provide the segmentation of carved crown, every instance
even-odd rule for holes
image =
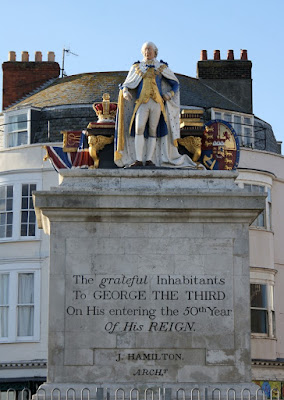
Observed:
[[[110,97],[109,93],[104,93],[102,97],[103,101],[99,103],[99,102],[94,103],[93,106],[94,111],[95,111],[98,118],[98,123],[113,122],[115,121],[115,118],[117,110],[117,103],[115,102],[110,102]]]

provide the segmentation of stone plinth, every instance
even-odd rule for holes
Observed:
[[[248,226],[265,207],[265,195],[245,192],[234,183],[237,173],[217,171],[160,170],[86,170],[62,171],[61,185],[48,192],[36,192],[34,200],[39,226],[49,233],[51,246],[50,265],[48,383],[49,387],[93,384],[97,387],[126,388],[141,387],[186,388],[201,387],[245,387],[251,381],[249,272],[248,255]]]

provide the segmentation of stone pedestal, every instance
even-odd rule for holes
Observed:
[[[251,388],[249,267],[248,260],[248,226],[264,208],[265,195],[245,192],[235,184],[236,172],[219,171],[158,170],[76,170],[62,171],[62,183],[48,192],[36,192],[34,201],[39,225],[50,234],[51,253],[50,258],[48,380],[43,389],[49,391],[56,387],[63,389],[76,386],[78,392],[85,387],[115,390],[122,387],[129,395],[130,388],[163,390],[164,395],[169,397],[180,388],[187,390],[221,388],[224,394],[230,387],[239,392],[246,387]]]

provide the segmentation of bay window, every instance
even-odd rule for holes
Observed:
[[[39,340],[39,270],[27,270],[21,269],[19,270],[0,271],[0,341],[5,342],[28,341]]]
[[[0,241],[19,240],[37,238],[38,234],[32,196],[32,192],[37,190],[37,183],[23,183],[16,181],[14,182],[10,180],[11,184],[7,184],[7,180],[1,184],[0,182]]]

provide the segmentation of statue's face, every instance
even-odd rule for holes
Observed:
[[[155,57],[155,51],[152,46],[146,46],[144,50],[144,56],[145,60],[153,60]]]

